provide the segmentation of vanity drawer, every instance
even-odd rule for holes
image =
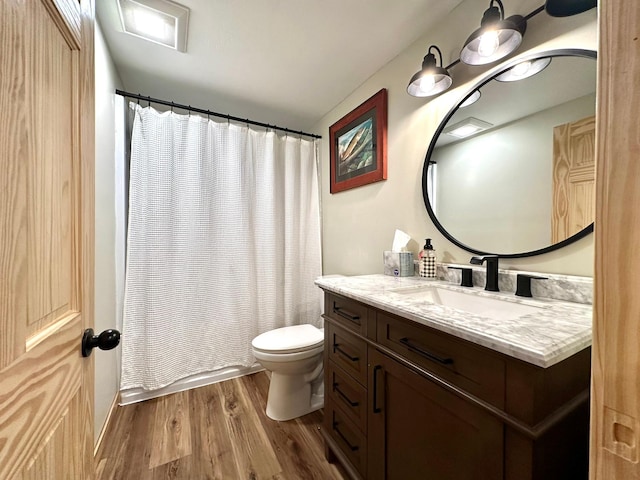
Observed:
[[[329,317],[340,325],[365,337],[367,333],[368,313],[369,310],[367,306],[357,301],[331,293],[325,293],[325,315]]]
[[[329,382],[325,387],[325,391],[331,396],[331,403],[341,409],[344,413],[362,432],[366,433],[367,395],[367,390],[332,362],[327,365]]]
[[[366,479],[367,443],[366,436],[338,409],[330,402],[325,409],[325,426],[329,434],[357,471]]]
[[[447,334],[383,312],[377,312],[377,341],[412,362],[470,393],[500,408],[504,408],[506,367],[503,359],[470,343]]]
[[[324,347],[328,349],[328,358],[350,375],[362,385],[366,386],[367,378],[367,346],[365,341],[357,337],[353,334],[331,322],[327,322],[328,328],[328,344]]]

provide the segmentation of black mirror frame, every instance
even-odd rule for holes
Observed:
[[[574,56],[597,59],[597,51],[582,49],[556,49],[538,52],[504,63],[504,67],[489,77],[481,79],[469,91],[447,114],[441,122],[434,134],[424,160],[422,180],[423,199],[429,216],[436,227],[445,238],[457,246],[471,253],[481,255],[496,255],[502,258],[524,258],[544,254],[557,250],[575,242],[593,232],[594,228],[593,222],[582,230],[562,241],[544,248],[527,252],[508,254],[478,250],[460,242],[447,231],[438,220],[431,207],[428,194],[428,170],[431,163],[431,157],[437,140],[448,122],[463,102],[477,90],[492,80],[497,76],[521,62],[546,57]]]

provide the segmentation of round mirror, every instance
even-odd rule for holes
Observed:
[[[427,210],[436,227],[453,243],[470,252],[478,254],[496,254],[506,258],[526,257],[548,252],[569,244],[593,231],[594,216],[596,55],[594,51],[573,49],[539,53],[507,63],[499,72],[478,82],[461,102],[450,111],[438,128],[429,147],[423,170],[423,195]]]

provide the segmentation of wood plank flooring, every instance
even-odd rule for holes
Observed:
[[[149,480],[162,479],[209,480],[255,480],[264,479],[295,480],[302,479],[342,480],[348,477],[339,466],[328,463],[324,457],[324,447],[319,428],[323,416],[319,411],[288,422],[275,422],[265,415],[269,378],[265,372],[255,374],[119,408],[115,412],[96,461],[99,480]]]

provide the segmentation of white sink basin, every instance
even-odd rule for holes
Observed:
[[[413,287],[401,288],[390,290],[392,292],[406,297],[452,308],[473,314],[501,320],[512,320],[520,317],[538,312],[543,308],[524,304],[506,301],[498,298],[491,298],[433,286],[423,286],[419,287]]]

